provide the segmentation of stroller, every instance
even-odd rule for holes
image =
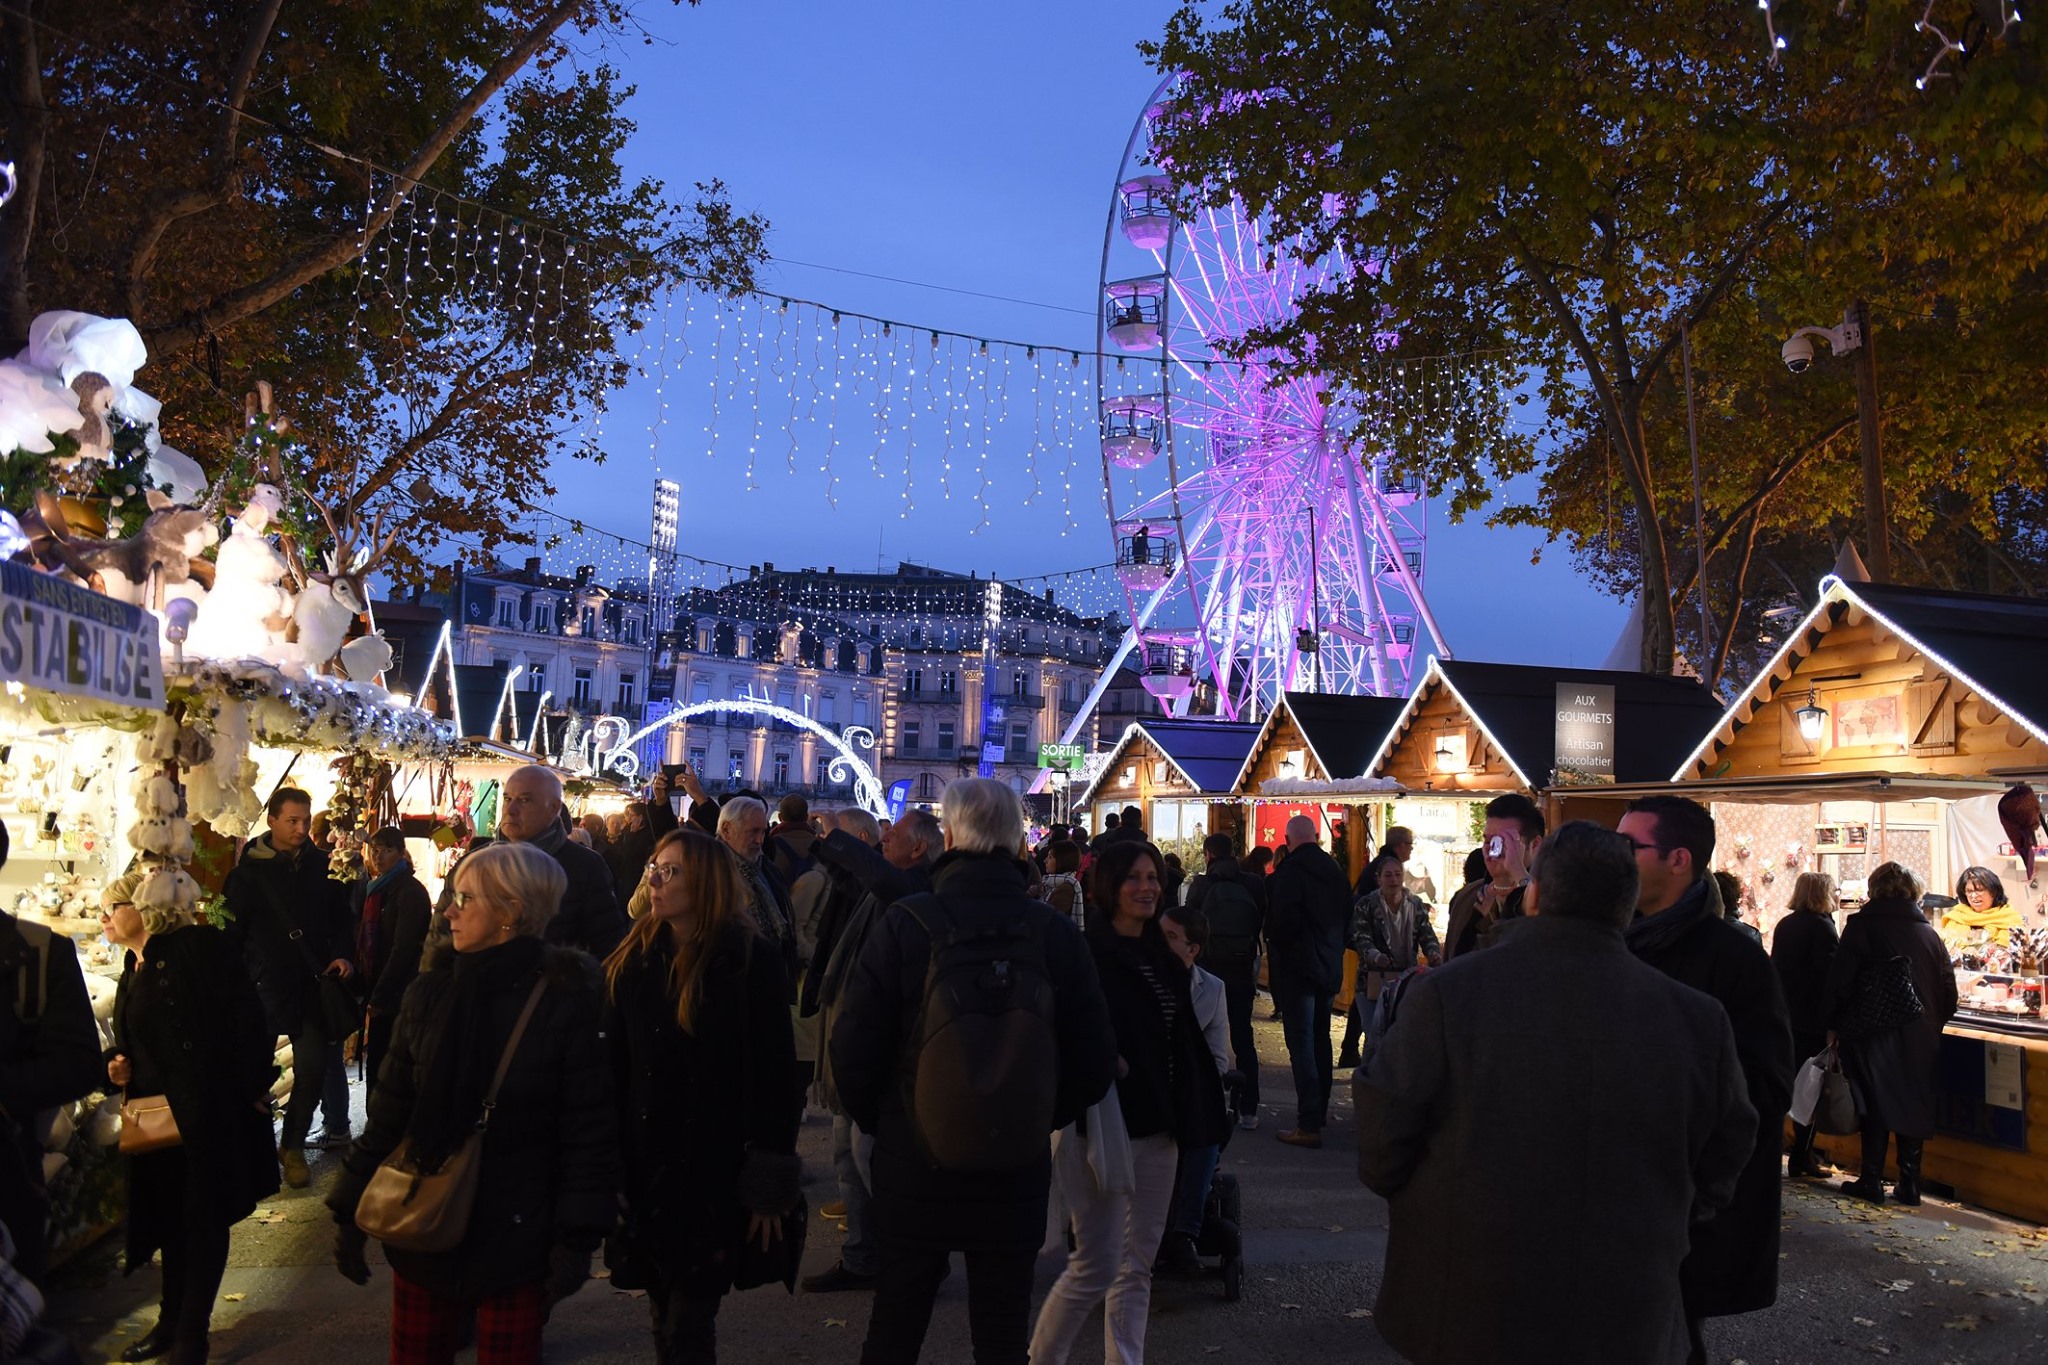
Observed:
[[[1240,1300],[1244,1267],[1240,1184],[1237,1176],[1218,1167],[1204,1203],[1202,1227],[1195,1239],[1195,1252],[1205,1263],[1211,1258],[1218,1258],[1217,1272],[1221,1278],[1226,1303]],[[1239,1110],[1237,1098],[1244,1078],[1234,1070],[1224,1076],[1228,1122],[1220,1148],[1226,1152],[1238,1125]]]

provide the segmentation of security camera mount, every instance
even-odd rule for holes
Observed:
[[[1812,327],[1803,327],[1794,332],[1788,341],[1803,337],[1814,337],[1824,340],[1835,355],[1842,355],[1854,351],[1862,345],[1863,339],[1861,323],[1852,311],[1845,314],[1843,321],[1834,328]]]

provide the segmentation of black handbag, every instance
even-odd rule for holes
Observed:
[[[743,1209],[739,1209],[734,1234],[736,1246],[732,1266],[733,1289],[744,1290],[779,1282],[793,1294],[805,1247],[809,1216],[808,1200],[800,1194],[795,1206],[780,1217],[781,1233],[764,1252],[757,1239],[749,1240],[747,1236],[750,1215]]]
[[[287,929],[287,936],[305,962],[315,981],[315,999],[312,1007],[318,1010],[329,1040],[339,1042],[355,1034],[364,1024],[364,1007],[349,981],[327,971],[327,964],[321,963],[308,945],[304,929],[300,926],[295,913],[278,903],[276,908]]]
[[[1844,1018],[1837,1024],[1837,1032],[1848,1038],[1871,1038],[1888,1034],[1919,1018],[1925,1009],[1913,982],[1909,965],[1903,957],[1895,956],[1882,962],[1865,964],[1859,971]]]

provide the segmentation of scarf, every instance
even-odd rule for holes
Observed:
[[[452,981],[423,1039],[428,1057],[424,1078],[406,1131],[423,1169],[434,1169],[463,1144],[480,1120],[484,1096],[509,1036],[510,1023],[539,969],[547,946],[538,938],[520,937],[488,949],[453,954]],[[508,996],[516,1000],[502,1012],[507,1020],[503,1033],[496,1025],[497,1005]]]
[[[2016,906],[2008,904],[1977,912],[1964,901],[1943,911],[1938,933],[1953,954],[1991,932],[2024,927],[2024,921]]]
[[[759,860],[750,863],[745,858],[739,858],[743,876],[748,888],[751,913],[760,936],[771,943],[779,943],[789,935],[790,929],[767,881]]]
[[[1660,913],[1646,916],[1639,913],[1625,930],[1625,939],[1630,952],[1639,958],[1652,957],[1664,951],[1690,931],[1703,919],[1717,916],[1717,906],[1710,904],[1707,891],[1712,882],[1704,878],[1697,882],[1675,903]]]
[[[381,914],[386,891],[400,875],[411,873],[410,860],[401,857],[387,872],[372,879],[365,890],[363,904],[355,938],[355,963],[358,971],[364,979],[374,980],[382,952]]]

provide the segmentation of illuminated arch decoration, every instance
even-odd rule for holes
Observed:
[[[831,781],[852,780],[854,802],[881,819],[887,816],[887,802],[878,776],[858,750],[874,750],[876,742],[872,729],[854,724],[837,733],[813,718],[781,706],[765,698],[751,696],[691,703],[677,708],[635,732],[629,732],[629,721],[609,715],[598,718],[583,735],[575,762],[594,777],[613,771],[630,782],[639,772],[639,760],[632,748],[642,739],[658,730],[707,714],[739,713],[765,716],[821,738],[834,752],[826,774]]]

